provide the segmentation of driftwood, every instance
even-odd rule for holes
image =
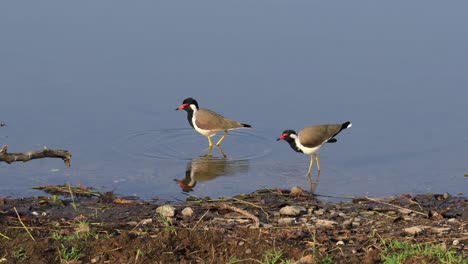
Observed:
[[[70,163],[71,155],[69,151],[65,150],[56,150],[48,149],[45,145],[42,150],[31,151],[20,153],[7,153],[7,146],[0,147],[0,161],[3,161],[9,164],[13,162],[23,161],[24,162],[29,161],[34,159],[47,158],[60,158],[65,162],[66,167],[70,167]]]

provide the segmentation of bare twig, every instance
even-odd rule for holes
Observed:
[[[215,206],[221,209],[226,209],[234,211],[242,214],[251,219],[255,222],[255,228],[259,228],[260,224],[258,217],[242,209],[226,204],[213,204],[213,206]]]
[[[14,210],[17,216],[19,221],[23,227],[26,231],[33,241],[35,241],[35,239],[29,231],[27,227],[26,227],[22,221],[20,216],[16,208],[17,207],[13,207]]]
[[[9,164],[13,162],[23,161],[24,162],[29,161],[34,159],[47,158],[62,158],[65,163],[66,167],[70,167],[71,155],[69,151],[65,150],[58,150],[48,149],[45,145],[42,150],[31,151],[20,153],[7,153],[8,147],[4,146],[0,148],[0,161],[3,161]]]
[[[5,239],[11,240],[11,238],[1,233],[0,232],[0,237],[1,237]]]
[[[201,221],[206,215],[209,211],[209,208],[201,217],[192,228],[193,231],[195,228]]]
[[[366,197],[367,200],[374,202],[379,203],[390,206],[395,208],[407,210],[411,212],[425,216],[427,216],[427,214],[415,210],[409,209],[399,206],[392,204],[376,199],[370,198],[371,197]]]

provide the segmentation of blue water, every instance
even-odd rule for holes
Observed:
[[[0,3],[0,121],[7,125],[0,128],[0,145],[8,145],[10,153],[49,147],[69,150],[72,154],[72,166],[66,169],[60,159],[44,159],[12,164],[0,163],[0,196],[39,195],[30,186],[66,183],[81,184],[105,191],[111,190],[121,195],[136,195],[142,198],[183,199],[187,196],[173,179],[184,179],[192,161],[207,153],[206,139],[190,129],[184,112],[174,110],[187,96],[195,97],[201,106],[254,126],[228,135],[222,145],[229,171],[212,179],[199,181],[190,194],[198,196],[229,196],[264,188],[289,188],[295,185],[308,189],[306,174],[309,157],[293,152],[286,143],[274,141],[284,129],[299,129],[310,124],[353,122],[353,127],[342,132],[336,144],[328,144],[320,150],[321,174],[316,193],[335,196],[362,195],[376,196],[403,193],[445,192],[466,194],[468,179],[462,175],[468,172],[468,125],[467,118],[468,78],[468,29],[467,3],[461,1],[448,3],[434,1],[396,2],[237,1],[228,3],[216,1],[151,1],[136,3],[117,1],[83,2],[39,1]],[[213,156],[220,158],[219,150],[213,149]]]

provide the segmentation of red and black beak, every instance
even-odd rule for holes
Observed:
[[[288,137],[289,137],[289,134],[283,134],[278,138],[277,137],[276,141],[283,140]]]
[[[178,111],[176,110],[182,110],[189,106],[190,105],[186,103],[179,106],[179,107],[174,110]]]

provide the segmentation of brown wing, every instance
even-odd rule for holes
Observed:
[[[324,143],[330,139],[338,133],[342,129],[342,124],[326,124],[324,125],[318,125],[306,127],[299,132],[298,136],[302,145],[309,148],[316,147]]]
[[[236,121],[226,118],[221,115],[209,110],[205,109],[199,109],[196,114],[196,124],[199,128],[210,130],[226,130],[243,127],[243,125]]]

